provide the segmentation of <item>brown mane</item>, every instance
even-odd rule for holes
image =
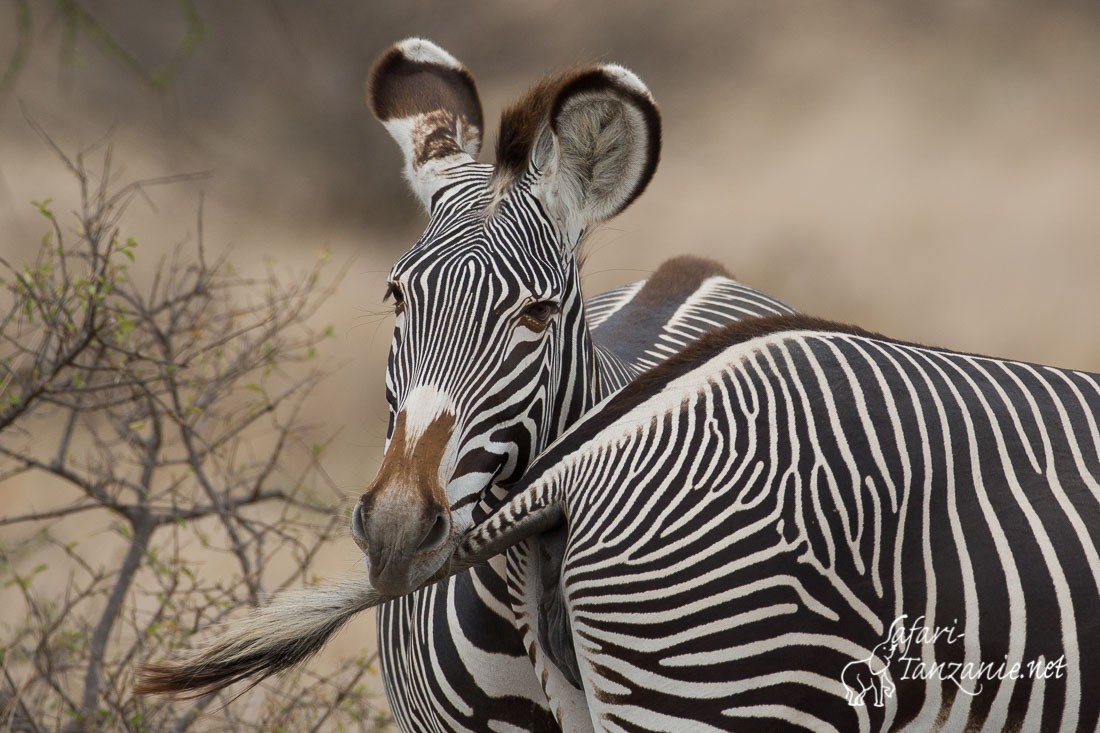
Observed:
[[[509,495],[513,495],[538,478],[542,472],[585,444],[606,427],[654,395],[671,382],[720,354],[729,348],[754,339],[789,331],[819,331],[854,335],[896,342],[878,334],[853,326],[801,314],[784,315],[744,319],[710,331],[662,363],[642,374],[613,396],[590,417],[586,416],[578,428],[570,431],[566,437],[541,455],[532,463],[522,480],[511,489]]]

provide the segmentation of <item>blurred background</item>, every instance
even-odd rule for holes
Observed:
[[[543,74],[583,61],[613,61],[630,67],[646,81],[664,113],[664,153],[655,180],[634,207],[592,236],[584,280],[589,294],[648,276],[664,259],[687,252],[715,258],[746,283],[767,291],[801,310],[914,341],[1100,372],[1100,6],[1091,2],[960,1],[819,3],[702,1],[693,3],[556,1],[452,3],[413,1],[397,3],[182,0],[153,2],[16,0],[0,10],[0,146],[0,253],[11,260],[33,256],[44,229],[30,201],[53,197],[60,212],[75,196],[71,177],[26,121],[30,116],[69,152],[110,135],[122,179],[205,171],[204,179],[154,191],[127,212],[127,232],[141,243],[143,259],[196,235],[200,199],[207,250],[228,250],[238,270],[308,267],[325,248],[347,275],[317,319],[334,327],[324,357],[343,367],[323,384],[310,408],[314,422],[336,435],[326,467],[342,491],[354,498],[377,469],[386,425],[383,374],[392,321],[380,314],[387,268],[417,237],[425,219],[403,184],[397,148],[364,107],[363,82],[373,59],[395,41],[414,34],[432,39],[466,63],[479,82],[488,128],[483,160],[491,159],[499,111]],[[50,501],[26,483],[0,488],[0,515]],[[332,574],[355,572],[358,552],[349,541],[325,550]],[[373,645],[372,625],[366,619],[344,634],[349,644]]]

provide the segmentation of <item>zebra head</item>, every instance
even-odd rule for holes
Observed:
[[[482,132],[481,107],[473,77],[454,57],[428,41],[413,38],[397,44],[376,63],[367,88],[371,109],[402,148],[407,181],[430,215],[423,237],[392,266],[387,295],[394,303],[396,322],[387,369],[388,437],[382,466],[353,511],[352,534],[369,559],[371,582],[382,592],[403,594],[440,567],[453,551],[480,500],[519,477],[535,454],[591,406],[598,388],[581,293],[577,249],[586,230],[620,212],[644,190],[656,167],[660,143],[660,117],[647,89],[633,73],[613,65],[579,68],[541,83],[502,115],[496,166],[476,163]]]

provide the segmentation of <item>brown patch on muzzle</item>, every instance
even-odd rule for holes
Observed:
[[[370,514],[369,508],[381,494],[391,490],[407,493],[407,499],[419,501],[426,509],[433,503],[442,508],[448,507],[448,502],[438,475],[440,465],[455,424],[455,416],[449,413],[443,413],[429,424],[416,441],[410,444],[406,427],[406,412],[398,413],[393,435],[376,478],[363,496],[364,514]]]
[[[419,435],[409,435],[406,416],[403,411],[398,416],[392,438],[378,474],[356,507],[352,525],[353,536],[368,558],[371,582],[377,590],[395,595],[406,593],[418,582],[425,569],[432,571],[439,550],[444,547],[451,533],[450,509],[439,475],[440,465],[455,425],[454,415],[444,413],[433,419]]]

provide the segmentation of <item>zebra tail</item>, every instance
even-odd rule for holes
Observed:
[[[301,664],[320,650],[334,633],[356,614],[392,598],[377,591],[364,580],[349,579],[332,585],[282,592],[238,622],[231,623],[220,636],[208,645],[176,660],[143,666],[134,693],[167,695],[183,698],[201,697],[248,678],[253,686],[267,677]],[[564,513],[557,487],[537,482],[522,489],[516,487],[506,502],[487,520],[469,531],[450,560],[420,587],[425,586],[480,564],[517,543],[561,524]]]
[[[555,528],[565,522],[564,491],[559,480],[550,479],[540,476],[530,482],[524,482],[512,489],[502,505],[487,519],[467,532],[447,568],[448,575],[488,561],[492,557],[529,538]]]
[[[254,685],[271,675],[302,663],[320,650],[331,636],[356,614],[389,599],[373,589],[365,580],[349,580],[331,585],[283,592],[273,597],[269,603],[255,609],[246,617],[230,624],[220,636],[207,646],[179,659],[143,667],[134,694],[157,694],[185,698],[199,697],[222,689],[246,678]]]

